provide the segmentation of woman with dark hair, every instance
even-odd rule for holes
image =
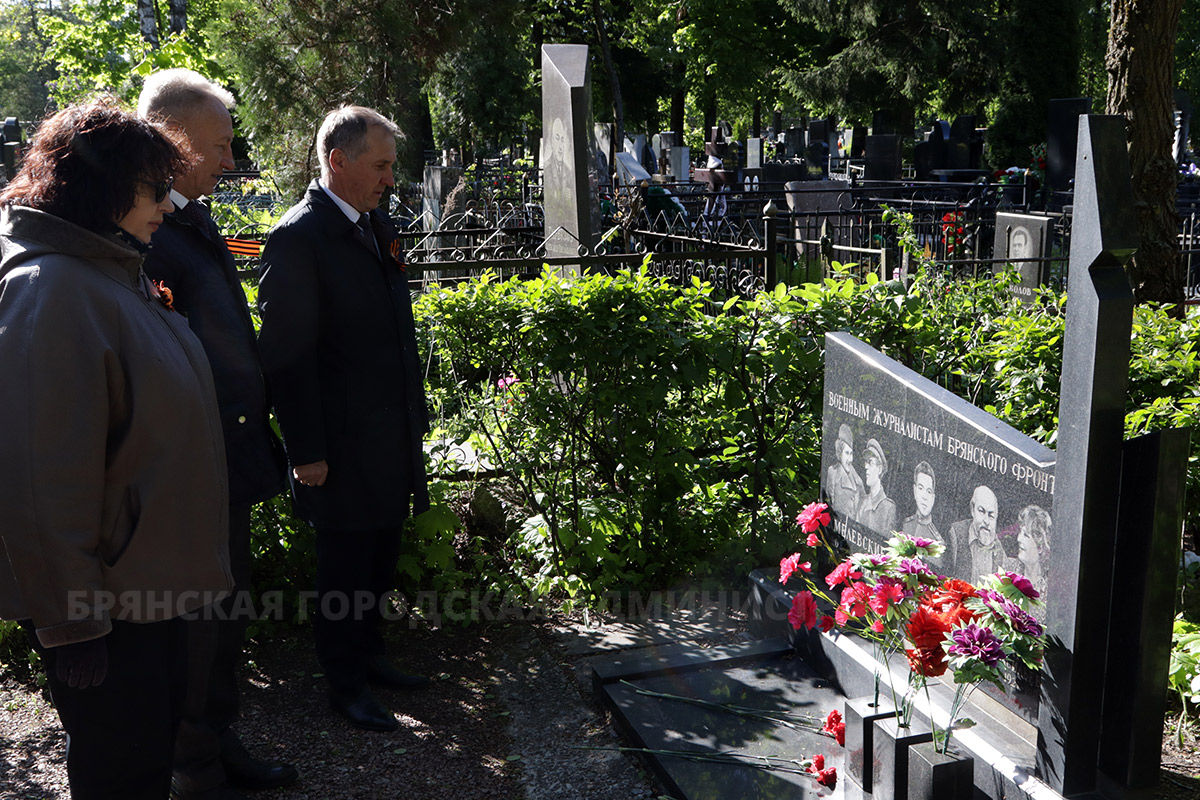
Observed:
[[[0,194],[0,435],[0,617],[22,621],[45,665],[51,696],[68,736],[67,766],[73,799],[166,800],[186,656],[179,616],[201,609],[228,591],[232,582],[222,536],[227,510],[222,432],[205,352],[180,315],[171,310],[169,289],[153,287],[141,271],[142,254],[170,205],[170,181],[190,165],[177,135],[124,111],[109,99],[62,110],[42,124],[18,174]]]

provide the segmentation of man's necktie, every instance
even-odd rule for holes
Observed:
[[[210,217],[206,208],[201,204],[199,200],[191,200],[184,206],[176,210],[176,215],[190,223],[207,235],[209,228],[209,223]]]
[[[358,238],[366,244],[377,257],[379,256],[378,246],[370,222],[370,217],[368,213],[363,213],[360,217],[356,226]]]

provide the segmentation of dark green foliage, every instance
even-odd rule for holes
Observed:
[[[824,0],[779,0],[800,26],[812,26],[822,34],[810,66],[785,73],[786,84],[795,96],[821,113],[836,113],[851,120],[869,124],[875,111],[886,111],[900,134],[910,130],[915,120],[930,115],[945,117],[981,111],[997,80],[1004,43],[993,35],[996,5],[985,0],[915,0],[899,3],[880,0],[829,3]]]
[[[490,154],[502,150],[512,141],[520,140],[525,129],[540,130],[540,99],[534,80],[540,67],[540,57],[530,49],[513,46],[528,32],[529,16],[515,0],[497,2],[492,24],[469,27],[454,49],[439,60],[428,85],[435,140],[440,147],[465,149],[464,158],[469,163],[468,153]]]
[[[1079,94],[1081,39],[1080,28],[1081,0],[1016,0],[1004,5],[994,33],[1008,44],[1004,49],[999,91],[994,102],[997,109],[988,131],[987,159],[994,167],[1025,166],[1029,160],[1029,147],[1046,139],[1047,104],[1050,99],[1075,97]]]

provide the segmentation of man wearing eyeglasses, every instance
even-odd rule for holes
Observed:
[[[210,194],[226,169],[232,169],[232,97],[225,89],[187,69],[171,69],[149,76],[139,99],[139,115],[164,118],[186,134],[198,158],[189,173],[175,177],[174,186],[156,186],[156,192],[168,191],[176,208],[155,233],[143,270],[170,290],[174,309],[184,314],[209,356],[220,408],[229,476],[230,500],[230,555],[236,592],[202,618],[188,622],[189,676],[183,721],[177,737],[172,797],[181,800],[237,800],[244,797],[237,789],[270,789],[290,783],[298,776],[293,766],[253,759],[231,727],[239,711],[236,669],[241,661],[246,625],[250,617],[250,522],[252,505],[276,495],[283,489],[283,449],[269,426],[266,391],[252,321],[232,254],[200,198]]]

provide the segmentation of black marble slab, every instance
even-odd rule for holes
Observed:
[[[640,689],[771,711],[781,711],[823,719],[830,709],[841,709],[843,698],[830,684],[797,656],[765,657],[755,663],[726,669],[643,677],[629,683],[619,682],[604,685],[600,696],[612,709],[631,745],[641,748],[702,753],[735,752],[745,759],[768,756],[800,761],[816,754],[824,754],[826,766],[842,770],[842,748],[832,739],[811,730],[788,727],[769,720],[743,718],[717,709],[637,694]],[[668,755],[649,757],[648,764],[672,796],[681,800],[728,800],[732,798],[842,798],[841,786],[831,791],[809,776],[738,765],[706,763]]]

